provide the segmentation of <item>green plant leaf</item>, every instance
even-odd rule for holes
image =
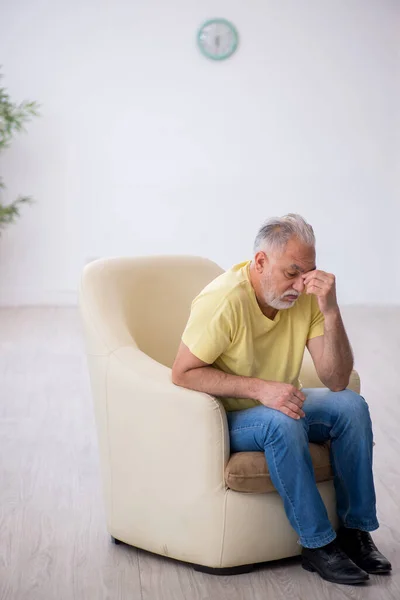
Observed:
[[[39,116],[39,105],[33,101],[24,101],[18,104],[11,101],[11,99],[5,88],[0,87],[0,151],[8,147],[15,134],[24,131],[24,124],[29,121],[34,117]],[[14,222],[20,215],[20,209],[23,204],[29,204],[33,202],[32,198],[21,196],[11,203],[6,205],[0,202],[0,229]],[[0,177],[0,191],[6,187]],[[0,72],[0,79],[3,77]]]

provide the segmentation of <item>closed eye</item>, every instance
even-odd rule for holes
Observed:
[[[293,277],[297,276],[298,273],[287,273],[287,277]]]

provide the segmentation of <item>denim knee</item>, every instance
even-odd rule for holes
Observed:
[[[344,390],[339,392],[334,392],[335,397],[336,396],[340,403],[341,412],[344,412],[356,416],[362,417],[367,414],[369,414],[369,410],[368,405],[364,398],[359,394],[349,389]]]
[[[337,400],[335,404],[338,419],[346,422],[347,424],[354,425],[358,428],[363,427],[371,428],[371,421],[368,404],[362,396],[351,390],[347,389],[340,392],[333,392]]]
[[[307,442],[308,424],[304,418],[296,420],[279,411],[275,411],[274,417],[268,432],[273,440],[281,439],[290,441],[291,444]]]

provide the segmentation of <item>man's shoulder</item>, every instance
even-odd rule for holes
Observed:
[[[246,267],[248,263],[242,263],[221,274],[204,288],[196,298],[195,302],[209,303],[218,306],[236,306],[248,301],[249,295],[249,289],[250,284],[246,275]]]

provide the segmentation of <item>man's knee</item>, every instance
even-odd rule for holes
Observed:
[[[355,422],[360,422],[365,421],[370,422],[369,408],[367,403],[363,397],[357,393],[349,389],[338,392],[333,392],[335,399],[335,404],[339,414],[338,415]]]
[[[274,416],[271,423],[270,432],[271,437],[275,439],[279,437],[290,440],[292,444],[297,442],[302,443],[307,440],[308,425],[306,419],[303,418],[299,419],[294,419],[279,411],[274,411]]]
[[[264,406],[260,406],[249,410],[251,413],[251,424],[256,427],[260,436],[260,444],[265,446],[272,442],[281,441],[293,445],[307,443],[308,424],[304,418],[297,420],[290,417],[279,411]]]

